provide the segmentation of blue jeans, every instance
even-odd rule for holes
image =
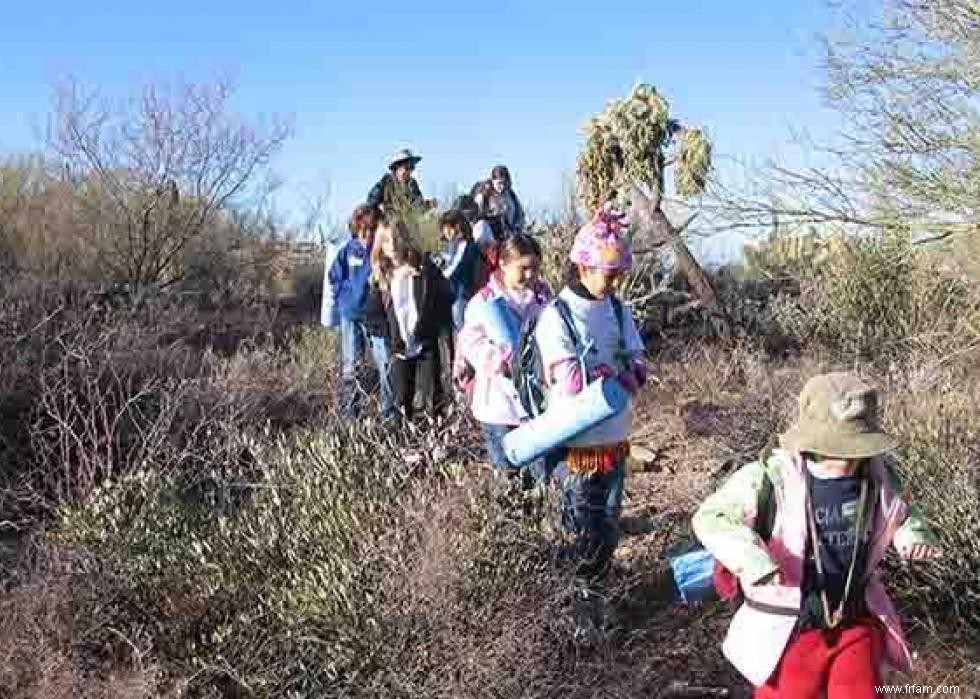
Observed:
[[[365,352],[369,349],[378,372],[380,385],[381,419],[386,420],[395,418],[394,395],[391,374],[391,359],[386,339],[378,336],[369,336],[361,322],[345,318],[341,319],[342,388],[341,409],[344,416],[349,419],[358,419],[361,413],[361,397],[365,390],[362,385]]]
[[[457,297],[452,304],[452,311],[453,333],[460,333],[464,323],[465,309],[468,301],[463,297]]]
[[[517,427],[516,426],[485,423],[481,423],[485,436],[487,449],[491,464],[494,468],[516,472],[520,469],[509,462],[503,447],[503,438]],[[548,453],[533,462],[530,467],[538,483],[546,483],[563,457],[564,450],[559,449]]]
[[[610,473],[585,475],[569,473],[563,480],[563,506],[562,517],[563,527],[576,536],[574,555],[577,561],[577,576],[588,579],[601,578],[606,572],[620,537],[619,520],[622,509],[626,465],[625,459],[618,462]]]

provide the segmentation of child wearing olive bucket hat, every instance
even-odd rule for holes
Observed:
[[[745,600],[733,619],[722,648],[727,658],[757,687],[755,698],[830,699],[861,699],[875,696],[884,663],[908,671],[911,659],[898,616],[880,577],[879,565],[890,543],[908,560],[932,560],[942,555],[934,536],[904,498],[886,455],[895,442],[878,427],[878,396],[875,390],[850,373],[831,373],[811,378],[800,395],[798,420],[780,438],[780,446],[740,469],[703,503],[692,520],[698,538],[720,563],[739,577]],[[771,537],[763,542],[754,526],[764,479],[771,481],[776,510]]]

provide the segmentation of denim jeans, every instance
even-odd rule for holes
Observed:
[[[452,302],[452,311],[453,333],[460,333],[464,323],[465,309],[468,301],[463,297],[459,297]]]
[[[491,464],[494,468],[517,472],[520,468],[511,464],[507,458],[502,443],[505,436],[516,428],[516,426],[485,423],[481,423],[485,437],[487,450]],[[557,449],[546,454],[533,462],[530,467],[538,483],[546,483],[564,456],[564,449]]]
[[[365,389],[363,385],[364,369],[364,355],[368,349],[379,374],[381,414],[383,421],[395,418],[394,395],[391,376],[391,359],[386,339],[378,336],[369,336],[361,322],[345,318],[341,319],[342,388],[341,409],[344,416],[349,419],[358,419],[361,414],[361,399]]]
[[[574,555],[577,561],[577,577],[589,579],[601,578],[607,570],[620,537],[619,520],[622,509],[626,464],[621,459],[610,473],[585,475],[569,473],[563,480],[563,504],[562,517],[563,527],[576,536]]]

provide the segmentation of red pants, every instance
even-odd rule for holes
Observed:
[[[766,684],[756,690],[755,699],[828,699],[869,699],[876,696],[875,686],[881,684],[880,668],[884,650],[883,632],[877,622],[871,619],[863,619],[845,628],[827,631],[810,629],[797,634],[790,641],[774,674]]]

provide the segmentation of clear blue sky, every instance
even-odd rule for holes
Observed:
[[[385,158],[394,148],[408,144],[424,156],[418,175],[426,195],[441,196],[453,185],[468,186],[498,161],[510,165],[519,194],[532,209],[557,203],[563,173],[572,172],[582,122],[610,99],[624,94],[638,78],[654,84],[668,97],[680,119],[707,127],[721,156],[763,158],[782,149],[792,125],[802,125],[818,132],[830,123],[817,92],[821,77],[815,63],[814,38],[827,21],[822,4],[803,0],[619,2],[437,2],[249,0],[54,1],[39,3],[5,2],[0,42],[0,153],[38,148],[50,102],[52,83],[66,72],[115,94],[145,79],[206,81],[218,74],[232,75],[238,84],[237,108],[248,115],[281,114],[292,117],[296,134],[274,165],[285,181],[278,202],[284,214],[297,215],[304,198],[330,191],[329,210],[341,218],[383,172]]]

